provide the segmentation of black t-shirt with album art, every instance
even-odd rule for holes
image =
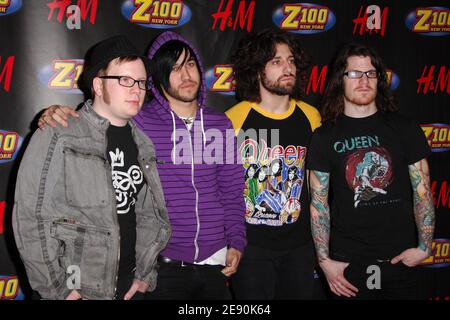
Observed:
[[[256,103],[242,102],[233,108],[231,113],[227,114],[233,122],[234,127],[243,130],[238,133],[238,147],[245,175],[245,183],[244,198],[246,205],[246,234],[249,245],[275,250],[291,250],[312,241],[311,237],[308,192],[306,178],[306,156],[313,131],[311,122],[320,123],[320,116],[316,109],[291,99],[288,110],[282,114],[273,114],[266,111]],[[311,119],[303,112],[302,107],[309,111]]]
[[[427,157],[431,152],[421,127],[396,113],[386,114],[377,112],[365,118],[352,118],[341,114],[335,123],[326,123],[314,133],[307,161],[307,169],[330,173],[331,214],[330,256],[335,259],[346,261],[355,256],[389,259],[397,255],[406,249],[417,246],[417,233],[413,210],[412,188],[407,165],[413,164]]]
[[[136,223],[135,204],[137,199],[137,195],[141,189],[144,183],[143,173],[138,163],[138,150],[131,133],[131,127],[128,125],[121,127],[110,125],[107,131],[107,153],[112,172],[112,181],[116,197],[116,204],[120,233],[120,255],[118,279],[120,284],[121,279],[129,279],[129,275],[134,273],[135,265]]]

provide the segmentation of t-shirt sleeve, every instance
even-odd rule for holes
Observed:
[[[431,152],[430,148],[424,133],[420,126],[416,122],[411,120],[412,121],[408,121],[407,127],[405,131],[406,135],[405,137],[406,147],[406,159],[408,166],[430,156]]]
[[[307,157],[307,169],[316,171],[325,172],[330,172],[330,161],[331,159],[329,153],[330,145],[329,147],[330,139],[324,131],[322,126],[314,132]]]

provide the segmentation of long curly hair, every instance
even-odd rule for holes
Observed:
[[[281,30],[266,29],[256,34],[251,34],[241,39],[236,50],[231,59],[233,64],[234,76],[236,84],[235,95],[240,100],[246,100],[259,103],[261,100],[259,89],[259,76],[264,72],[265,64],[276,56],[276,44],[286,44],[290,49],[294,56],[296,68],[296,82],[290,97],[296,99],[301,99],[304,95],[308,80],[308,74],[310,63],[309,58],[301,46],[297,38],[293,35]]]
[[[338,52],[332,65],[331,72],[327,80],[327,84],[320,106],[320,111],[323,122],[331,121],[335,122],[339,115],[344,113],[344,89],[343,74],[347,67],[347,59],[352,56],[357,56],[370,57],[372,64],[379,74],[377,84],[377,92],[375,100],[376,106],[378,110],[384,113],[394,112],[398,110],[397,106],[387,81],[386,70],[385,66],[381,58],[374,49],[362,44],[356,43],[350,43],[343,46]]]

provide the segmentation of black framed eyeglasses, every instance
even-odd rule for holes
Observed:
[[[148,89],[147,88],[147,80],[136,80],[130,77],[126,76],[99,76],[99,78],[104,79],[117,79],[120,85],[126,87],[133,87],[135,83],[139,83],[138,84],[139,89],[144,90]]]
[[[370,70],[365,72],[356,70],[351,70],[344,73],[342,74],[345,76],[346,76],[351,79],[358,79],[362,78],[364,74],[368,77],[366,78],[374,79],[372,78],[377,78],[379,74],[378,73],[376,70]]]

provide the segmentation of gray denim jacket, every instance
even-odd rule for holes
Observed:
[[[69,127],[46,128],[35,132],[21,162],[17,180],[13,216],[13,226],[16,243],[27,272],[31,286],[45,299],[65,299],[74,287],[69,285],[74,270],[79,267],[81,278],[81,286],[78,290],[84,299],[110,299],[114,298],[118,267],[120,242],[115,193],[112,183],[111,168],[106,155],[107,142],[106,131],[110,123],[92,110],[91,102],[87,101],[81,110],[79,119],[69,120]],[[135,206],[137,229],[135,278],[142,280],[150,285],[150,291],[156,287],[156,262],[158,254],[166,245],[171,235],[171,231],[163,193],[157,169],[154,146],[147,136],[130,121],[133,136],[138,149],[138,161],[145,178],[145,185],[138,194]]]

